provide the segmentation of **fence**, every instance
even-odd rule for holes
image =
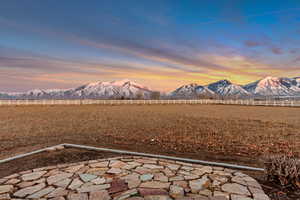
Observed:
[[[91,104],[110,105],[124,105],[124,104],[128,105],[133,104],[138,105],[143,104],[147,105],[160,104],[215,104],[236,105],[262,106],[277,106],[296,107],[300,107],[300,101],[294,100],[250,100],[252,99],[246,100],[213,100],[209,99],[189,100],[102,100],[86,99],[81,100],[0,100],[0,106],[9,105],[87,105]]]

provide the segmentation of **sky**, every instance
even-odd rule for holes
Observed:
[[[89,82],[128,79],[145,85],[152,89],[164,91],[170,91],[184,84],[195,83],[204,85],[222,79],[226,79],[238,84],[245,84],[268,76],[291,77],[300,76],[300,0],[294,0],[143,0],[91,0],[87,1],[77,0],[11,0],[0,2],[0,91],[7,92],[21,92],[36,88],[44,89],[53,88],[72,88]]]

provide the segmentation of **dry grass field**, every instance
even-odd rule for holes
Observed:
[[[6,106],[0,107],[0,158],[4,158],[18,153],[30,151],[38,148],[61,143],[70,143],[85,144],[102,147],[108,147],[135,151],[157,153],[203,159],[255,165],[259,166],[258,157],[272,153],[286,153],[300,156],[300,108],[242,106],[220,105],[130,105],[113,106],[93,105],[69,106]]]

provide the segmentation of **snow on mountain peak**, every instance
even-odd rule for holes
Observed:
[[[208,85],[208,88],[217,94],[221,95],[222,96],[248,96],[250,93],[240,86],[232,83],[230,81],[226,80],[221,80],[214,83]]]
[[[142,96],[145,98],[149,98],[151,95],[152,91],[146,87],[126,79],[123,80],[107,82],[95,82],[87,84],[72,90],[67,94],[69,94],[73,97],[90,98],[134,98],[138,96]]]
[[[134,84],[134,82],[133,82],[128,79],[124,79],[122,80],[109,82],[113,85],[119,86],[123,86],[127,84]]]
[[[233,84],[229,81],[225,79],[224,80],[220,80],[211,84],[208,85],[224,86],[230,85]]]
[[[232,84],[229,80],[225,79],[223,80],[218,81],[219,83],[226,84],[227,85]]]
[[[199,96],[212,97],[215,93],[207,88],[206,86],[202,86],[195,83],[191,83],[191,84],[184,85],[178,88],[170,93],[170,96],[174,98],[198,98]]]
[[[104,82],[100,81],[92,82],[87,84],[88,86],[92,86],[105,85],[109,85],[122,86],[128,82],[130,82],[130,80],[126,79],[123,80],[106,82],[105,80]]]
[[[35,89],[28,91],[27,94],[34,95],[38,96],[39,95],[43,94],[45,92],[43,90],[39,89]]]
[[[273,77],[269,76],[259,81],[258,86],[259,87],[265,87],[267,86],[276,87],[280,86],[281,82],[280,83],[280,78],[276,77]]]
[[[107,82],[100,82],[102,81],[94,82],[90,83],[85,86],[88,87],[103,87],[107,86],[116,87],[123,87],[127,85],[128,86],[133,86],[141,89],[150,90],[150,89],[145,86],[142,85],[132,81],[128,79],[124,79],[122,80]]]
[[[262,79],[253,83],[248,84],[243,88],[255,95],[264,96],[290,96],[299,95],[300,93],[300,88],[296,85],[298,85],[297,80],[294,78],[285,78],[273,77],[269,76]]]
[[[238,97],[273,96],[300,96],[300,77],[288,78],[281,78],[269,76],[262,79],[246,85],[242,86],[232,83],[226,79],[215,82],[205,86],[199,85],[195,83],[184,85],[169,93],[169,97],[176,98],[213,98],[217,96],[224,97]],[[146,98],[144,99],[150,98],[154,92],[146,87],[137,83],[127,79],[108,82],[101,82],[101,81],[89,83],[76,88],[66,89],[37,89],[26,92],[10,93],[1,93],[0,97],[8,99],[52,99],[95,98],[107,99]]]
[[[147,90],[151,90],[147,87],[142,85],[128,79],[122,79],[124,80],[110,82],[114,85],[121,86],[123,86],[128,85],[136,87],[142,89]]]

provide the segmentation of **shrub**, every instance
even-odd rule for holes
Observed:
[[[276,184],[280,184],[282,186],[286,188],[293,188],[300,189],[300,160],[296,158],[293,158],[289,156],[282,155],[280,156],[272,156],[266,159],[265,164],[265,172],[267,176],[267,180]]]

